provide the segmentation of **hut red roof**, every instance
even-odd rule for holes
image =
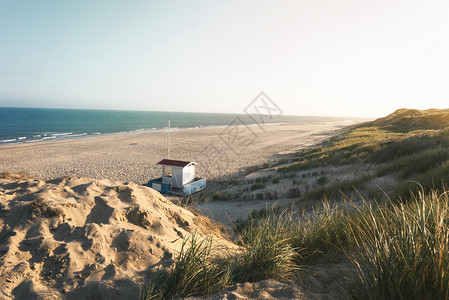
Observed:
[[[185,167],[190,164],[197,164],[194,162],[184,161],[178,160],[164,159],[157,163],[157,165],[171,166],[174,167]]]

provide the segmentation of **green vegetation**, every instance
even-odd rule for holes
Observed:
[[[271,212],[264,217],[251,219],[238,233],[238,238],[237,243],[243,247],[242,253],[231,259],[232,271],[235,282],[257,281],[269,278],[288,278],[296,267],[293,262],[296,256],[296,251],[291,245],[291,236],[289,236],[289,219],[275,217],[275,212]]]
[[[242,192],[231,193],[229,192],[216,191],[212,196],[212,200],[215,201],[224,201],[236,199],[240,197],[242,193]]]
[[[417,181],[422,185],[425,191],[435,188],[442,189],[448,184],[448,177],[443,170],[449,165],[449,131],[447,127],[449,123],[449,110],[430,110],[426,111],[408,110],[399,110],[384,118],[352,128],[342,136],[332,139],[326,147],[319,147],[299,153],[291,165],[278,168],[278,171],[286,177],[297,172],[328,166],[340,166],[350,164],[373,164],[377,167],[376,176],[392,175],[402,182],[390,196],[396,200],[417,192],[420,186],[409,181]],[[312,191],[306,196],[318,198],[332,194],[339,189],[343,192],[349,192],[345,183],[332,183],[328,187],[321,176],[316,183],[321,186]],[[357,182],[350,183],[358,190]],[[343,190],[337,185],[343,184]],[[366,180],[361,180],[362,185]]]
[[[240,251],[225,258],[220,258],[211,252],[212,240],[208,239],[199,241],[196,233],[184,241],[182,249],[171,270],[159,275],[157,280],[152,281],[147,288],[145,299],[171,299],[212,293],[239,282],[256,281],[268,278],[289,278],[296,267],[294,263],[296,252],[291,246],[290,239],[287,235],[286,221],[277,219],[273,222],[269,216],[261,221],[250,221],[239,234],[238,244],[242,246]]]
[[[268,163],[264,163],[263,165],[259,165],[247,167],[245,170],[246,173],[248,174],[256,172],[260,170],[261,170],[265,169],[270,168],[270,164]]]
[[[288,278],[294,276],[296,270],[312,265],[321,257],[337,253],[348,255],[354,263],[357,275],[352,277],[352,283],[346,287],[345,294],[360,299],[447,299],[449,295],[449,275],[446,271],[449,267],[449,217],[448,210],[449,200],[447,192],[439,193],[436,189],[426,194],[421,192],[408,199],[406,204],[399,204],[389,201],[358,206],[352,203],[350,207],[333,207],[328,202],[316,207],[313,214],[300,214],[292,210],[279,213],[273,210],[265,210],[254,214],[238,231],[238,242],[243,249],[224,258],[218,258],[211,254],[211,240],[198,241],[195,235],[185,242],[184,246],[171,271],[165,273],[150,285],[146,299],[167,299],[212,293],[238,282],[256,281],[268,278]]]
[[[319,177],[317,181],[317,184],[321,186],[322,186],[328,183],[329,181],[328,177],[324,175],[323,175]]]
[[[263,183],[258,182],[260,183],[255,182],[257,183],[253,183],[250,188],[251,191],[254,191],[258,189],[262,189],[263,188],[267,186],[265,185],[267,184]]]
[[[226,286],[227,282],[226,275],[223,270],[218,269],[218,264],[214,263],[211,256],[212,239],[198,240],[198,235],[194,234],[183,242],[181,251],[170,272],[164,272],[159,275],[158,279],[150,283],[146,293],[145,299],[170,299],[210,293]]]
[[[414,153],[407,155],[402,156],[390,164],[385,166],[378,169],[376,173],[377,176],[382,176],[391,173],[397,173],[400,179],[405,179],[409,177],[414,174],[420,174],[436,167],[440,167],[442,163],[449,161],[449,148],[443,147],[439,146],[441,147],[421,151],[421,152]]]
[[[217,191],[212,195],[212,199],[215,201],[218,201],[227,199],[226,194],[221,192],[222,191]]]
[[[255,183],[266,183],[271,179],[271,175],[263,177],[259,177],[254,180]]]
[[[291,164],[277,168],[283,178],[297,178],[298,174],[306,181],[306,177],[322,175],[316,180],[317,186],[311,191],[306,183],[303,199],[312,201],[314,208],[310,211],[282,210],[278,207],[266,208],[252,212],[249,218],[236,226],[236,240],[242,249],[220,259],[211,254],[211,240],[198,242],[193,236],[189,245],[184,247],[171,270],[149,286],[147,299],[194,296],[215,292],[238,282],[255,281],[270,278],[290,278],[304,274],[299,271],[313,266],[328,257],[344,254],[353,265],[353,272],[341,274],[341,278],[347,278],[340,296],[353,299],[449,299],[449,193],[446,189],[449,179],[449,110],[437,111],[399,110],[389,116],[348,130],[345,135],[332,139],[326,147],[319,147],[299,153]],[[369,199],[356,204],[344,196],[374,180],[376,177],[391,176],[399,181],[390,197],[372,192]],[[349,164],[369,164],[374,167],[372,172],[342,181],[335,181],[329,173],[323,176],[323,167]],[[250,186],[251,191],[265,187],[270,177],[261,177]],[[285,195],[293,197],[301,197],[299,186],[293,186]],[[331,201],[339,194],[348,202],[339,206]]]
[[[357,250],[359,255],[357,262],[359,267],[358,278],[355,282],[362,299],[449,299],[449,276],[447,272],[449,265],[449,251],[448,247],[449,231],[448,197],[446,193],[440,194],[436,189],[427,194],[420,193],[411,197],[406,204],[394,205],[384,208],[371,206],[362,216],[362,222],[353,228],[359,233],[360,246]]]
[[[363,175],[363,176],[356,178],[334,183],[326,186],[321,186],[314,189],[304,195],[305,199],[330,199],[335,196],[343,195],[345,193],[351,192],[360,187],[365,183],[371,180],[373,177],[369,175]]]

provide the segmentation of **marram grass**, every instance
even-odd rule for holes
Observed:
[[[449,232],[448,199],[447,192],[440,194],[434,190],[427,194],[419,193],[408,200],[406,204],[392,205],[385,207],[378,207],[372,206],[363,217],[363,223],[355,227],[361,234],[358,258],[354,261],[358,266],[358,276],[355,281],[358,288],[357,292],[361,299],[449,299]]]
[[[217,259],[211,253],[213,246],[212,241],[208,239],[201,241],[194,235],[185,244],[172,269],[150,285],[146,299],[166,299],[209,294],[239,282],[256,281],[271,278],[291,278],[300,274],[295,270],[314,265],[323,255],[346,254],[353,262],[356,270],[354,274],[350,274],[347,286],[340,296],[353,299],[449,299],[449,198],[446,192],[439,193],[436,189],[426,193],[420,192],[399,203],[388,199],[381,203],[366,203],[359,205],[348,203],[338,206],[325,202],[310,213],[289,210],[284,212],[274,208],[263,213],[254,214],[252,219],[239,228],[236,239],[242,248],[238,253],[229,253],[228,257]]]
[[[260,221],[250,222],[238,235],[241,251],[231,253],[225,258],[220,258],[212,253],[213,243],[211,239],[200,240],[197,234],[193,234],[184,241],[182,248],[171,270],[162,273],[157,279],[149,283],[144,299],[167,299],[180,298],[214,293],[236,283],[261,280],[271,278],[289,278],[296,267],[294,261],[297,254],[291,245],[290,238],[286,235],[285,224],[281,219],[273,220],[270,214]]]

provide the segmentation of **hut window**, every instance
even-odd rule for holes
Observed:
[[[170,167],[164,166],[163,169],[164,169],[163,176],[166,177],[172,177],[172,167]]]

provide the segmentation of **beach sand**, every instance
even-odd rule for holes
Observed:
[[[195,233],[200,240],[213,235],[214,249],[238,249],[235,245],[223,238],[219,227],[210,222],[207,218],[173,204],[155,190],[137,184],[106,180],[94,180],[86,178],[69,177],[44,181],[13,174],[0,176],[0,299],[138,299],[144,285],[148,283],[150,274],[170,265],[181,249],[184,239]]]
[[[5,145],[0,147],[0,172],[24,172],[42,180],[60,177],[69,175],[73,176],[126,181],[142,184],[153,178],[161,177],[161,169],[154,164],[167,156],[167,131],[146,131],[144,132],[115,134],[96,137],[37,143]],[[185,129],[176,129],[171,132],[170,158],[198,162],[197,175],[213,180],[236,174],[250,166],[258,165],[281,158],[283,154],[316,144],[333,135],[340,129],[356,123],[355,119],[338,122],[300,123],[294,124],[238,126]]]

